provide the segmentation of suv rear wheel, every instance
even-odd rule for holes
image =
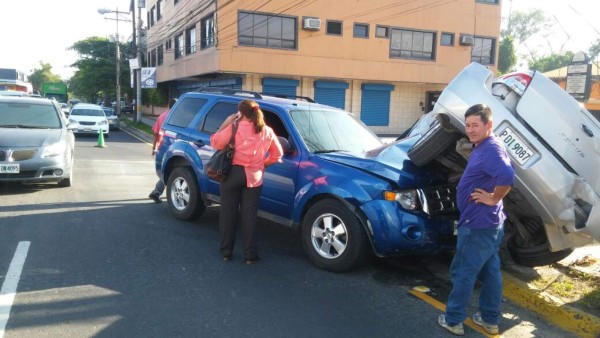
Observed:
[[[343,271],[361,264],[367,256],[368,243],[365,232],[356,216],[340,201],[330,199],[319,202],[311,207],[305,216],[302,225],[302,241],[306,252],[310,259],[317,267],[334,272]]]
[[[167,184],[167,199],[169,203],[170,210],[177,219],[188,221],[193,220],[204,212],[205,207],[204,206],[199,199],[199,190],[195,176],[190,168],[184,167],[177,167],[170,175]]]

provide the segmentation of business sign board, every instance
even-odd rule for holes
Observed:
[[[156,67],[142,67],[141,70],[141,88],[155,88],[157,87],[156,78]]]
[[[572,97],[581,102],[589,100],[591,77],[591,64],[589,59],[586,54],[582,52],[577,52],[574,56],[567,69],[566,90]]]

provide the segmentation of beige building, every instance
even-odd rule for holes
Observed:
[[[444,86],[464,67],[471,62],[478,62],[496,70],[501,15],[499,0],[313,0],[309,1],[293,0],[148,0],[147,4],[148,16],[147,67],[157,67],[157,81],[160,86],[167,86],[173,96],[204,86],[216,86],[270,93],[311,97],[317,102],[342,108],[353,113],[378,134],[396,134],[406,129],[422,114],[430,109]]]

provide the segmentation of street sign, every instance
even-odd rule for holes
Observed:
[[[156,67],[142,67],[141,76],[141,88],[155,88],[157,87],[156,78]]]
[[[580,51],[574,55],[572,60],[567,69],[566,90],[572,97],[579,101],[587,101],[589,98],[589,91],[591,79],[591,66],[590,61],[586,54]]]

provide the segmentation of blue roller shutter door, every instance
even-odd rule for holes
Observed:
[[[296,96],[296,89],[299,85],[299,81],[290,79],[268,78],[262,78],[262,87],[263,85],[262,93],[267,94],[277,94],[291,96]]]
[[[314,81],[315,93],[315,102],[335,107],[342,109],[345,109],[345,92],[349,85],[348,83],[342,82],[320,81]]]
[[[368,126],[389,126],[390,104],[390,92],[394,90],[394,85],[374,84],[363,84],[362,87],[361,112],[361,120]]]

